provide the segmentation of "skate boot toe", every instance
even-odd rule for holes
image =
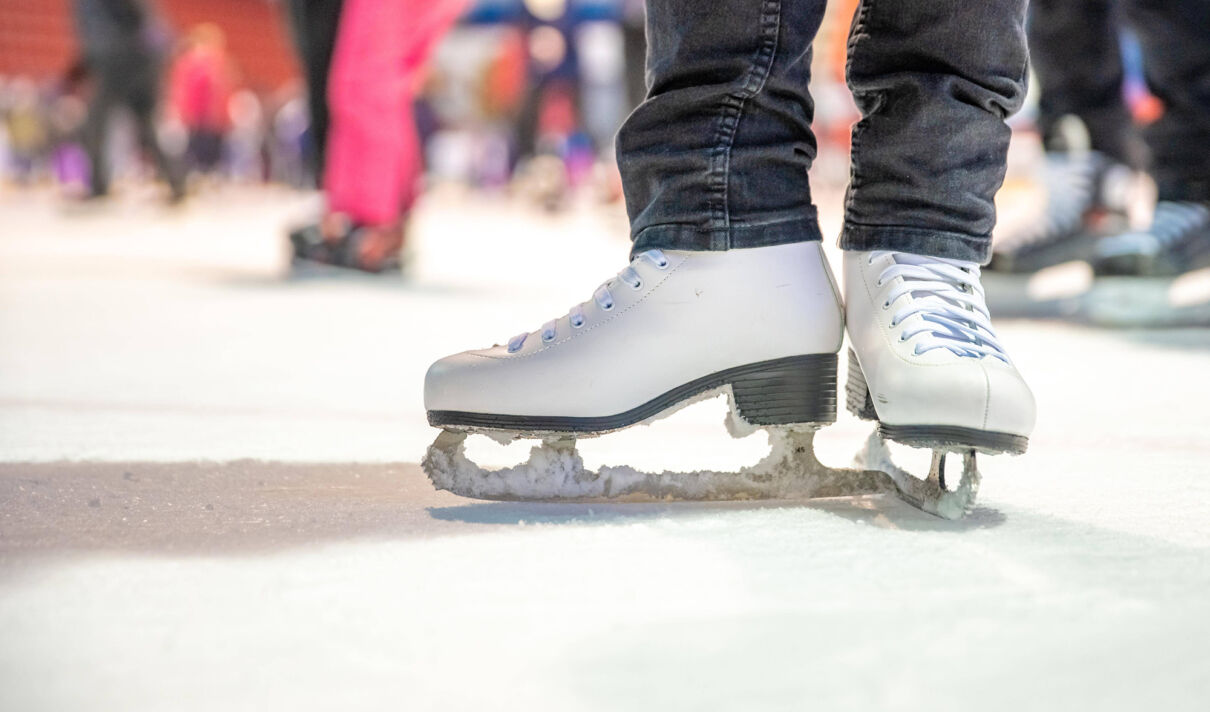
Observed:
[[[939,442],[976,445],[991,451],[1022,452],[1034,425],[1035,407],[1033,394],[1015,369],[1003,362],[968,358],[957,358],[947,364],[934,364],[919,371],[884,367],[876,386],[870,386],[869,401],[884,432],[894,440],[931,447]]]
[[[424,385],[424,402],[427,411],[491,412],[498,406],[491,394],[508,390],[508,384],[500,382],[502,364],[498,356],[504,352],[504,346],[487,349],[463,352],[445,357],[432,364],[426,373]]]
[[[1036,419],[1036,402],[1032,391],[1016,369],[1010,365],[1001,362],[984,360],[981,365],[986,376],[986,412],[983,430],[1009,434],[1026,438],[1032,433]]]

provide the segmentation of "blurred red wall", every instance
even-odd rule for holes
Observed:
[[[213,22],[222,28],[227,36],[228,46],[249,86],[255,89],[273,90],[296,76],[297,69],[282,11],[281,2],[268,0],[152,0],[151,5],[159,9],[177,35],[182,36],[193,26],[202,22]],[[0,0],[0,75],[23,75],[41,79],[49,79],[60,75],[70,66],[75,54],[74,26],[71,14],[71,0]]]

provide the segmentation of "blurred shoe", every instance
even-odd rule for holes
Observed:
[[[1130,168],[1096,152],[1079,153],[1048,153],[1043,171],[1046,200],[1044,211],[1036,220],[1006,232],[998,232],[993,239],[993,255],[987,270],[1014,273],[1029,273],[1069,261],[1089,259],[1099,238],[1119,233],[1128,227],[1127,205],[1135,175]]]
[[[1157,205],[1151,226],[1146,231],[1125,233],[1101,240],[1091,261],[1096,276],[1173,276],[1205,266],[1210,266],[1210,203],[1161,201]]]
[[[362,226],[352,230],[344,241],[341,250],[340,265],[346,267],[370,273],[381,273],[400,270],[402,266],[402,254],[404,243],[404,232],[401,224],[386,226]]]
[[[341,265],[345,242],[349,235],[357,228],[347,216],[337,213],[327,214],[320,222],[303,226],[290,231],[289,236],[295,261],[311,262],[329,265]]]

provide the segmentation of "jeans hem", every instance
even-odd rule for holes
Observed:
[[[804,214],[793,218],[758,224],[743,224],[717,228],[686,224],[664,224],[648,226],[635,234],[631,254],[636,255],[647,250],[658,249],[693,251],[717,251],[761,247],[792,243],[823,240],[814,208],[803,209]]]
[[[862,225],[846,222],[840,240],[840,247],[845,250],[855,251],[892,250],[924,255],[985,263],[990,257],[991,236],[977,236],[947,231],[904,226],[878,226]]]

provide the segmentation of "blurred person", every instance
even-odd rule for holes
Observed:
[[[330,125],[323,182],[328,211],[318,225],[290,233],[296,258],[377,272],[398,268],[404,240],[405,220],[418,194],[422,177],[422,151],[413,114],[413,100],[422,83],[424,67],[436,44],[461,13],[466,0],[402,0],[383,4],[373,0],[345,0],[329,83]]]
[[[299,188],[310,185],[313,179],[305,165],[308,158],[305,138],[309,127],[308,115],[309,109],[306,97],[288,85],[280,90],[270,103],[277,109],[270,112],[272,119],[268,126],[267,142],[270,180]]]
[[[93,89],[88,118],[83,134],[83,142],[91,164],[89,197],[96,198],[108,195],[110,178],[106,150],[107,135],[112,112],[123,107],[133,115],[139,145],[153,158],[160,176],[169,185],[171,202],[179,202],[185,195],[184,175],[179,164],[166,153],[160,144],[155,125],[155,114],[159,101],[159,87],[163,52],[145,4],[140,0],[74,0],[75,21],[84,63],[92,79]]]
[[[170,102],[176,116],[186,129],[188,140],[186,152],[192,169],[205,173],[213,172],[223,160],[225,137],[231,126],[229,107],[235,84],[232,61],[226,49],[226,39],[222,29],[212,23],[203,23],[193,28],[186,39],[185,46],[174,62],[170,74]]]
[[[992,269],[1026,273],[1072,259],[1090,260],[1096,274],[1170,276],[1210,263],[1210,0],[1033,0],[1030,4],[1029,43],[1040,90],[1038,126],[1046,153],[1043,167],[1047,202],[1041,220],[997,236]],[[1122,28],[1129,27],[1139,39],[1146,88],[1162,103],[1162,113],[1139,133],[1123,96]],[[1132,174],[1148,167],[1159,191],[1151,225],[1143,231],[1129,231]],[[1077,118],[1087,134],[1087,147],[1072,145],[1069,118]]]
[[[261,181],[267,177],[266,163],[267,153],[264,108],[258,95],[249,89],[243,89],[234,93],[228,101],[231,124],[226,141],[226,154],[228,174],[237,180],[250,181]]]
[[[1010,132],[1005,120],[1022,106],[1026,81],[1025,0],[861,2],[851,26],[846,77],[863,116],[854,129],[842,235],[845,306],[820,245],[822,236],[807,174],[816,154],[809,80],[813,40],[823,17],[826,1],[648,0],[648,95],[619,130],[616,143],[632,238],[629,265],[565,313],[494,346],[437,360],[426,374],[424,400],[430,424],[445,429],[424,460],[435,483],[480,476],[459,448],[468,431],[553,441],[609,432],[653,419],[716,389],[730,387],[733,426],[809,430],[835,421],[837,357],[846,328],[850,338],[849,409],[878,423],[883,438],[934,451],[933,482],[946,452],[1009,453],[1024,453],[1035,422],[1035,400],[991,323],[979,267],[990,255],[996,193],[1004,179]],[[518,468],[524,493],[547,489],[536,477],[576,478],[575,452],[557,445],[534,448],[536,460]],[[507,476],[469,483],[458,491],[506,497]],[[559,268],[559,254],[533,255],[535,277]]]
[[[52,160],[55,176],[64,194],[73,197],[85,195],[89,189],[90,174],[88,157],[81,143],[81,135],[88,118],[88,105],[81,96],[88,71],[81,62],[75,62],[57,84],[49,109],[48,125],[52,144]]]
[[[568,8],[568,0],[526,0],[522,5],[522,27],[526,32],[528,69],[526,87],[517,121],[518,158],[522,160],[544,153],[553,152],[549,143],[552,136],[568,136],[579,123],[580,99],[580,59],[573,37],[576,20]]]
[[[22,78],[13,81],[9,86],[5,119],[10,168],[19,183],[28,183],[33,181],[41,160],[48,146],[47,116],[41,101],[38,88],[32,80]]]

